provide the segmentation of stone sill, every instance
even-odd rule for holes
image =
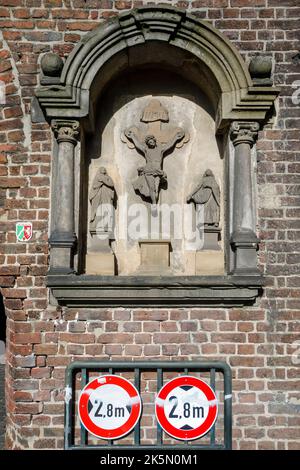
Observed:
[[[87,275],[60,275],[48,274],[47,284],[59,305],[70,307],[189,307],[225,307],[251,305],[261,293],[263,282],[263,276],[253,275],[203,276],[109,276]]]

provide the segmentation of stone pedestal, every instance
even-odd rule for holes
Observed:
[[[115,275],[115,258],[113,252],[96,252],[92,253],[88,253],[86,256],[86,274],[95,275]]]
[[[141,257],[141,262],[140,266],[138,270],[138,274],[153,275],[166,275],[171,274],[170,267],[170,260],[171,242],[168,240],[142,240],[139,241]]]
[[[221,230],[219,227],[208,226],[204,226],[204,239],[203,250],[215,250],[219,251],[220,249],[219,243]]]
[[[223,251],[207,250],[202,250],[195,253],[196,259],[195,265],[196,270],[195,274],[198,275],[212,276],[213,275],[224,275],[224,255]]]
[[[89,252],[112,252],[111,247],[111,243],[115,238],[114,239],[114,234],[111,232],[100,232],[95,230],[91,230],[90,232],[91,236],[91,240],[89,250]]]
[[[97,237],[95,232],[91,232],[92,238],[90,249],[86,257],[86,274],[97,275],[115,275],[115,256],[111,248],[110,244],[114,234],[106,232],[101,235],[99,232]]]

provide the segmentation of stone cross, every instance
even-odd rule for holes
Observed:
[[[150,200],[152,204],[157,204],[159,196],[159,190],[167,184],[167,176],[163,169],[163,160],[167,153],[170,153],[174,147],[181,147],[189,140],[189,136],[187,132],[181,128],[169,126],[162,127],[162,123],[169,123],[169,114],[167,109],[156,99],[152,99],[143,110],[141,118],[141,122],[147,123],[147,129],[142,129],[135,127],[131,127],[125,130],[122,139],[131,148],[135,148],[139,153],[143,155],[146,161],[146,165],[142,167],[138,168],[138,177],[133,183],[134,190],[141,195],[142,199]]]

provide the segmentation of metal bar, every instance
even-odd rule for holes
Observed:
[[[213,367],[210,371],[210,385],[213,390],[214,392],[215,390],[215,370]],[[213,445],[215,444],[215,424],[214,424],[210,432],[210,444]]]
[[[114,371],[113,367],[109,367],[108,372],[110,375],[113,375]],[[112,446],[114,445],[114,441],[112,440],[108,440],[107,446],[110,447],[108,446]]]
[[[88,445],[87,444],[87,432],[84,426],[81,423],[80,440],[82,446]],[[87,370],[86,368],[82,368],[81,373],[81,390],[84,388],[87,383]]]
[[[86,449],[93,450],[116,450],[116,448],[119,450],[137,450],[136,446],[121,445],[115,446],[108,446],[104,445],[102,446],[92,445],[87,447],[76,446],[70,447],[72,448],[68,450],[88,450]],[[183,445],[164,445],[157,447],[157,445],[142,445],[137,448],[140,450],[154,450],[158,449],[161,450],[182,451],[187,451],[186,447]],[[213,447],[209,445],[199,445],[195,446],[189,446],[188,449],[189,451],[194,450],[225,450],[224,445],[217,445]]]
[[[207,361],[196,363],[185,361],[186,362],[169,361],[171,362],[163,361],[139,361],[137,366],[141,369],[152,370],[161,368],[167,371],[182,369],[187,368],[190,370],[204,370],[209,371],[213,367],[217,371],[225,371],[227,364],[219,361],[215,362],[209,362]],[[99,362],[95,360],[95,361],[74,362],[68,365],[68,369],[80,369],[85,366],[88,369],[106,369],[110,368],[124,370],[131,370],[136,367],[136,363],[127,362],[123,362],[103,361]]]
[[[138,446],[140,445],[140,428],[141,416],[140,419],[134,429],[134,444]],[[139,393],[140,393],[140,370],[139,368],[135,368],[134,371],[134,384]]]
[[[188,375],[189,370],[186,366],[184,369],[184,375]],[[184,441],[184,444],[187,448],[190,444],[189,441]]]
[[[232,375],[230,367],[226,364],[224,364],[224,443],[226,449],[232,449]]]
[[[159,392],[163,385],[163,372],[161,367],[159,368],[157,368],[157,392]],[[157,445],[161,447],[162,445],[162,429],[158,422],[157,423]]]
[[[64,427],[64,446],[66,450],[72,447],[72,410],[73,382],[73,369],[67,367],[66,371],[65,380],[66,385],[65,390],[65,406]]]

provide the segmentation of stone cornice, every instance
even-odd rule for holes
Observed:
[[[49,273],[47,279],[47,283],[59,304],[71,307],[94,307],[99,306],[116,307],[121,306],[136,307],[191,306],[240,306],[252,304],[260,292],[263,280],[260,275],[250,276],[245,273],[241,276],[143,276],[102,276],[80,275],[56,276]]]

